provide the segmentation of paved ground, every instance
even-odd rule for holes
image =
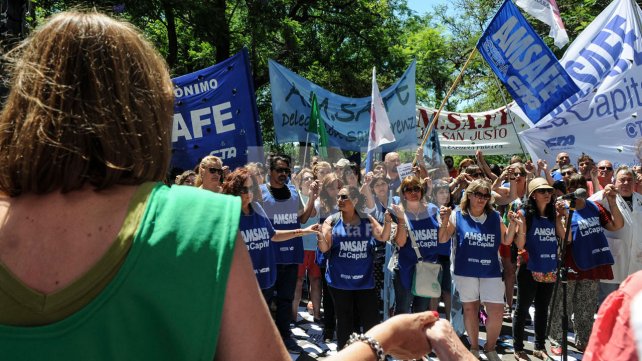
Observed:
[[[313,360],[322,360],[326,357],[336,353],[336,342],[325,343],[322,338],[322,327],[314,323],[312,317],[304,307],[299,307],[299,316],[293,329],[293,333],[298,343],[304,351],[300,353],[291,353],[292,360],[300,361]],[[512,333],[510,320],[505,318],[497,349],[498,353],[503,360],[515,360],[512,345]],[[534,335],[532,325],[526,327],[526,333],[529,340],[525,343],[526,351],[533,361],[541,360],[532,356]],[[582,355],[573,346],[573,334],[569,333],[569,355],[568,360],[582,360]],[[483,326],[480,326],[480,344],[485,343],[485,334]],[[560,360],[560,357],[550,357],[551,360]],[[435,356],[428,359],[431,360],[439,360]],[[547,351],[551,345],[547,343]],[[482,353],[481,359],[486,360]],[[443,310],[440,309],[443,318]],[[533,309],[530,310],[532,315]]]

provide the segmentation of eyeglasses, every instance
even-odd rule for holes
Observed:
[[[348,200],[349,198],[347,194],[341,194],[337,195],[337,200]]]
[[[222,176],[224,172],[223,169],[211,167],[212,168],[208,168],[209,173],[211,174],[215,174],[217,173]]]
[[[239,191],[241,195],[242,194],[249,194],[251,190],[251,187],[248,187],[244,186],[242,187],[241,187]]]
[[[603,166],[599,166],[598,168],[599,170],[608,171],[613,171],[613,167]]]
[[[302,179],[305,183],[305,181],[310,181],[314,179],[313,177],[305,177]]]
[[[405,187],[403,190],[404,193],[419,193],[421,192],[421,188],[419,186],[416,186],[412,187]]]
[[[486,200],[490,200],[491,196],[489,193],[475,192],[473,192],[472,195],[477,198],[480,199]]]
[[[273,171],[277,173],[281,173],[288,174],[288,176],[291,172],[292,171],[288,168],[274,168]]]
[[[560,174],[563,176],[570,176],[576,173],[573,171],[567,171]]]
[[[522,177],[525,175],[521,173],[513,173],[513,177],[509,178],[512,180],[514,180],[518,177]]]
[[[552,194],[553,192],[553,190],[551,189],[537,189],[536,188],[535,193],[542,194]]]

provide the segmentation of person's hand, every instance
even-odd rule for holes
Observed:
[[[525,223],[525,220],[521,212],[516,212],[510,211],[508,212],[508,216],[510,223],[510,224],[514,224],[517,228],[522,229]]]
[[[384,221],[385,223],[389,223],[392,222],[392,216],[388,210],[386,209],[385,213],[384,214]]]
[[[404,213],[404,209],[403,205],[399,204],[392,204],[391,207],[395,214],[398,219],[404,219],[405,215]]]
[[[548,168],[548,164],[547,164],[546,160],[540,159],[539,158],[537,162],[538,168],[538,174],[541,174],[541,171],[547,172]]]
[[[364,183],[370,186],[370,184],[374,177],[374,173],[371,171],[367,173],[366,173],[364,177]]]
[[[317,223],[304,228],[303,231],[307,233],[319,233],[321,230],[321,224]]]
[[[419,313],[397,315],[378,325],[369,330],[366,334],[374,338],[379,341],[384,351],[395,358],[404,360],[411,359],[418,359],[432,351],[431,347],[427,334],[427,328],[434,324],[439,318],[433,310]]]
[[[477,150],[475,154],[475,158],[476,158],[478,164],[482,164],[481,163],[483,159],[483,154],[481,150]]]
[[[451,360],[466,361],[477,360],[466,348],[460,341],[451,324],[447,320],[439,319],[428,327],[426,330],[426,336],[432,349],[440,360]]]
[[[415,155],[417,164],[423,164],[424,162],[424,154],[423,147],[421,146],[419,146],[417,150]]]
[[[565,201],[561,200],[560,201],[556,201],[555,206],[557,217],[565,217],[568,215],[568,211],[567,206]]]
[[[615,202],[618,192],[613,184],[607,184],[604,189],[604,195],[607,199],[609,203]]]
[[[598,175],[598,171],[597,167],[593,164],[591,164],[590,167],[590,177],[592,180],[597,179]]]
[[[433,187],[433,183],[431,178],[429,177],[425,177],[422,182],[426,190],[426,193],[429,194],[431,193]]]
[[[311,182],[309,186],[309,197],[316,199],[319,195],[320,185],[319,187],[319,182],[315,180],[316,181]]]
[[[222,183],[224,179],[226,179],[229,174],[231,174],[231,172],[230,167],[225,165],[225,166],[222,167],[223,173],[223,178],[219,181]]]
[[[535,171],[535,167],[531,160],[528,160],[524,165],[525,169],[527,173],[533,173]]]
[[[514,176],[513,176],[515,169],[514,167],[508,167],[507,169],[507,173],[508,179],[510,182],[514,182],[516,180]]]
[[[441,220],[442,221],[442,225],[446,224],[451,214],[452,210],[450,207],[441,206],[439,211]]]

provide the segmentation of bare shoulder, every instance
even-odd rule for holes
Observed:
[[[91,268],[104,254],[114,242],[123,224],[130,202],[138,187],[134,186],[116,186],[104,191],[97,192],[88,188],[63,194],[58,192],[41,195],[28,194],[12,198],[0,197],[0,261],[28,286],[43,293],[50,293],[62,289]]]

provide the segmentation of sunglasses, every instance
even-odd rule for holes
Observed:
[[[553,190],[551,189],[537,189],[536,188],[535,193],[542,194],[552,194],[553,192]]]
[[[560,174],[563,176],[569,176],[575,174],[575,172],[571,171],[567,171]]]
[[[605,166],[601,166],[597,168],[600,170],[607,171],[613,171],[613,168],[611,167]]]
[[[273,169],[274,172],[279,173],[290,174],[291,172],[292,171],[288,168],[277,168]]]
[[[477,198],[480,199],[486,200],[490,200],[491,196],[489,193],[473,192],[472,195]]]
[[[405,187],[403,190],[404,193],[419,193],[421,192],[421,188],[417,186],[413,186],[415,187]]]
[[[249,194],[251,190],[251,187],[248,187],[244,186],[242,187],[241,187],[239,191],[241,195],[242,194]]]
[[[223,169],[211,167],[212,168],[208,168],[209,173],[212,174],[217,174],[217,173],[222,176],[224,173]]]
[[[475,174],[470,174],[471,177],[476,178],[480,177],[484,174],[482,173],[473,173]]]
[[[344,194],[340,194],[338,195],[337,196],[337,200],[347,200],[349,199],[348,195]]]

